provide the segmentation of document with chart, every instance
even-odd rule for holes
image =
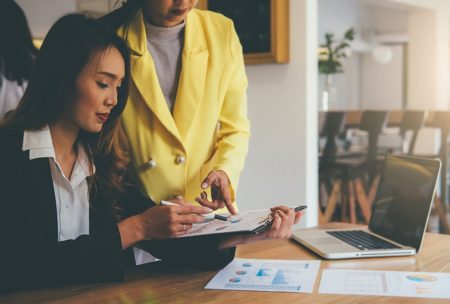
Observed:
[[[450,299],[450,273],[420,272],[373,271],[359,270],[346,270],[324,269],[322,274],[319,293],[326,294],[366,295],[385,296],[394,296],[424,298],[435,298]]]
[[[253,259],[246,259],[236,258],[216,275],[206,286],[205,289],[238,290],[265,291],[308,293],[312,293],[320,264],[320,260],[275,260]]]
[[[227,221],[218,220],[216,219],[202,223],[194,224],[191,230],[190,230],[185,234],[181,236],[181,238],[217,234],[231,234],[235,233],[248,234],[256,234],[269,229],[272,222],[269,209],[262,209],[260,210],[256,210],[243,212],[238,215],[230,216]]]

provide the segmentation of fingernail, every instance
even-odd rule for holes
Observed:
[[[211,213],[213,210],[211,208],[205,207],[203,208],[209,213]]]
[[[207,189],[208,185],[205,181],[203,184],[202,182],[201,188],[205,189],[206,187]]]

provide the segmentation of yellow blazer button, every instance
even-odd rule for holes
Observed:
[[[147,167],[150,169],[156,167],[156,165],[157,165],[155,160],[152,159],[147,162]]]
[[[185,163],[186,160],[184,156],[180,155],[178,156],[177,156],[175,160],[177,164],[181,164]]]

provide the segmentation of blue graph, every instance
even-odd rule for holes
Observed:
[[[270,273],[267,272],[271,269],[261,269],[257,272],[257,276],[261,277],[264,276],[270,276]]]
[[[272,284],[277,285],[286,285],[289,283],[286,280],[284,273],[282,270],[278,270],[272,282]]]

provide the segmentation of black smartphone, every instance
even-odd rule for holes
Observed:
[[[296,212],[303,210],[307,208],[307,205],[301,205],[299,206],[294,208],[293,210]]]

